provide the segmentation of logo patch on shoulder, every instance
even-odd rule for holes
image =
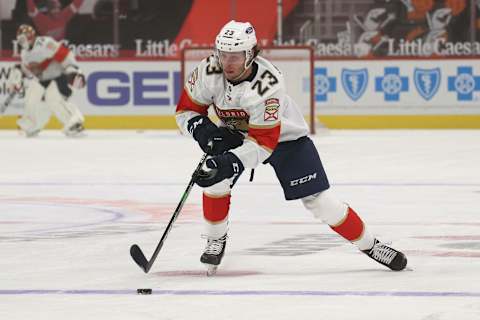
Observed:
[[[270,98],[265,101],[264,121],[273,121],[278,120],[278,115],[280,104],[279,105],[279,100],[276,98]]]
[[[47,45],[47,49],[51,50],[52,51],[56,50],[56,47],[54,43],[52,42],[48,42]]]
[[[187,83],[188,83],[190,91],[193,91],[195,85],[198,79],[198,67],[194,69],[189,76]]]

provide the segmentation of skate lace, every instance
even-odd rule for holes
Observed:
[[[212,254],[216,255],[220,254],[226,241],[226,236],[223,237],[219,239],[208,239],[207,244],[205,248],[204,253],[208,254]]]
[[[386,264],[390,264],[395,257],[397,253],[395,250],[382,243],[378,242],[377,242],[370,251],[369,255],[376,260],[382,262]]]

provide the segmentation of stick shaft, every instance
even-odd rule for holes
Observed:
[[[3,103],[4,104],[0,105],[0,114],[5,112],[5,111],[11,103],[16,94],[15,92],[11,92],[7,97]]]
[[[143,270],[147,273],[150,269],[155,261],[173,225],[181,211],[194,185],[196,176],[202,167],[206,160],[208,155],[204,154],[196,168],[188,185],[182,196],[180,201],[177,206],[158,244],[152,256],[148,262],[146,266],[141,266]]]

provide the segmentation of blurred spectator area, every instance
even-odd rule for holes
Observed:
[[[298,43],[305,42],[305,39],[313,38],[321,42],[336,42],[339,33],[347,30],[347,23],[350,23],[350,28],[363,28],[357,21],[364,22],[368,15],[373,9],[386,9],[382,14],[368,16],[370,25],[375,21],[390,19],[382,26],[395,38],[407,38],[411,40],[424,35],[433,27],[429,25],[428,16],[432,17],[437,10],[444,8],[450,9],[450,13],[443,12],[444,16],[437,18],[439,23],[443,19],[449,32],[449,41],[469,41],[468,32],[470,17],[470,0],[301,0],[293,12],[284,23],[284,40],[293,40]],[[480,6],[480,0],[471,0],[477,2],[477,11]],[[438,16],[442,12],[437,12]]]
[[[118,8],[119,38],[122,49],[133,49],[135,45],[132,39],[174,40],[194,0],[177,0],[173,1],[149,0],[118,0]],[[66,38],[70,43],[79,44],[111,44],[113,40],[113,0],[85,0],[79,11],[68,25]],[[11,50],[17,27],[22,23],[32,23],[27,13],[26,0],[0,0],[0,12],[2,39],[2,49]],[[45,6],[46,0],[35,0],[38,10],[42,11]],[[68,6],[73,0],[60,0],[63,8]]]
[[[305,38],[314,38],[321,42],[332,42],[336,41],[338,33],[345,30],[346,24],[354,14],[367,12],[370,7],[374,4],[375,0],[301,0],[292,14],[288,17],[284,23],[284,40],[288,40],[293,39],[297,42],[304,42]]]
[[[474,2],[476,15],[480,7],[480,0],[288,0],[284,0],[283,42],[305,43],[309,39],[325,43],[349,42],[353,44],[362,43],[369,53],[375,55],[382,55],[388,39],[405,39],[409,41],[420,39],[427,41],[441,37],[451,41],[471,41],[471,6]],[[276,0],[93,0],[84,0],[80,10],[68,24],[66,38],[71,44],[114,44],[114,1],[118,2],[118,41],[122,50],[135,50],[135,39],[176,42],[182,39],[189,38],[202,44],[211,43],[220,27],[234,16],[238,21],[250,20],[257,28],[257,35],[263,39],[274,40],[276,29]],[[32,23],[27,13],[27,0],[0,0],[1,38],[2,49],[11,50],[17,27],[22,23]],[[39,11],[45,10],[47,0],[34,0]],[[480,37],[480,21],[478,19],[476,36],[478,41]],[[73,0],[60,0],[63,9]]]
[[[167,40],[173,42],[181,27],[183,22],[191,7],[194,0],[157,1],[147,0],[119,0],[119,22],[120,28],[119,32],[121,49],[134,49],[136,43],[131,39],[139,39],[159,41],[160,40]],[[102,35],[102,39],[97,40],[99,43],[104,38],[111,43],[113,28],[111,27],[113,18],[113,5],[111,0],[97,0],[94,7],[93,16],[96,24],[108,24],[110,27],[107,34]],[[97,28],[92,28],[90,32],[80,32],[74,37],[84,43],[93,43],[92,34],[95,34]],[[86,17],[82,17],[84,21],[77,21],[81,26],[88,22]],[[71,30],[72,36],[76,30]]]

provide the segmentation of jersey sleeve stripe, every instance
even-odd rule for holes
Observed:
[[[54,60],[60,63],[63,62],[69,53],[70,52],[69,49],[62,45],[60,45],[53,57],[53,61]]]
[[[269,153],[271,154],[273,151],[274,150],[265,146],[260,145],[253,137],[248,136],[244,139],[249,140],[255,143],[261,147],[261,148],[265,150]]]
[[[275,148],[277,146],[280,135],[280,122],[279,122],[273,126],[255,126],[249,125],[248,138],[254,141],[259,145],[271,153]]]
[[[198,113],[202,115],[208,115],[208,106],[200,104],[199,103],[194,101],[188,94],[185,88],[182,92],[181,96],[177,105],[176,112],[176,113],[188,111],[193,111]]]
[[[277,126],[279,126],[280,123],[278,122],[275,123],[270,125],[259,125],[249,124],[249,128],[260,129],[268,129],[273,128]]]
[[[46,70],[52,61],[52,59],[46,59],[40,63],[40,68],[42,71]]]
[[[52,61],[54,61],[54,60],[60,63],[64,60],[70,51],[69,50],[69,49],[62,45],[57,49],[57,50],[53,57],[48,59],[46,59],[40,63],[40,67],[42,71],[46,70]]]

